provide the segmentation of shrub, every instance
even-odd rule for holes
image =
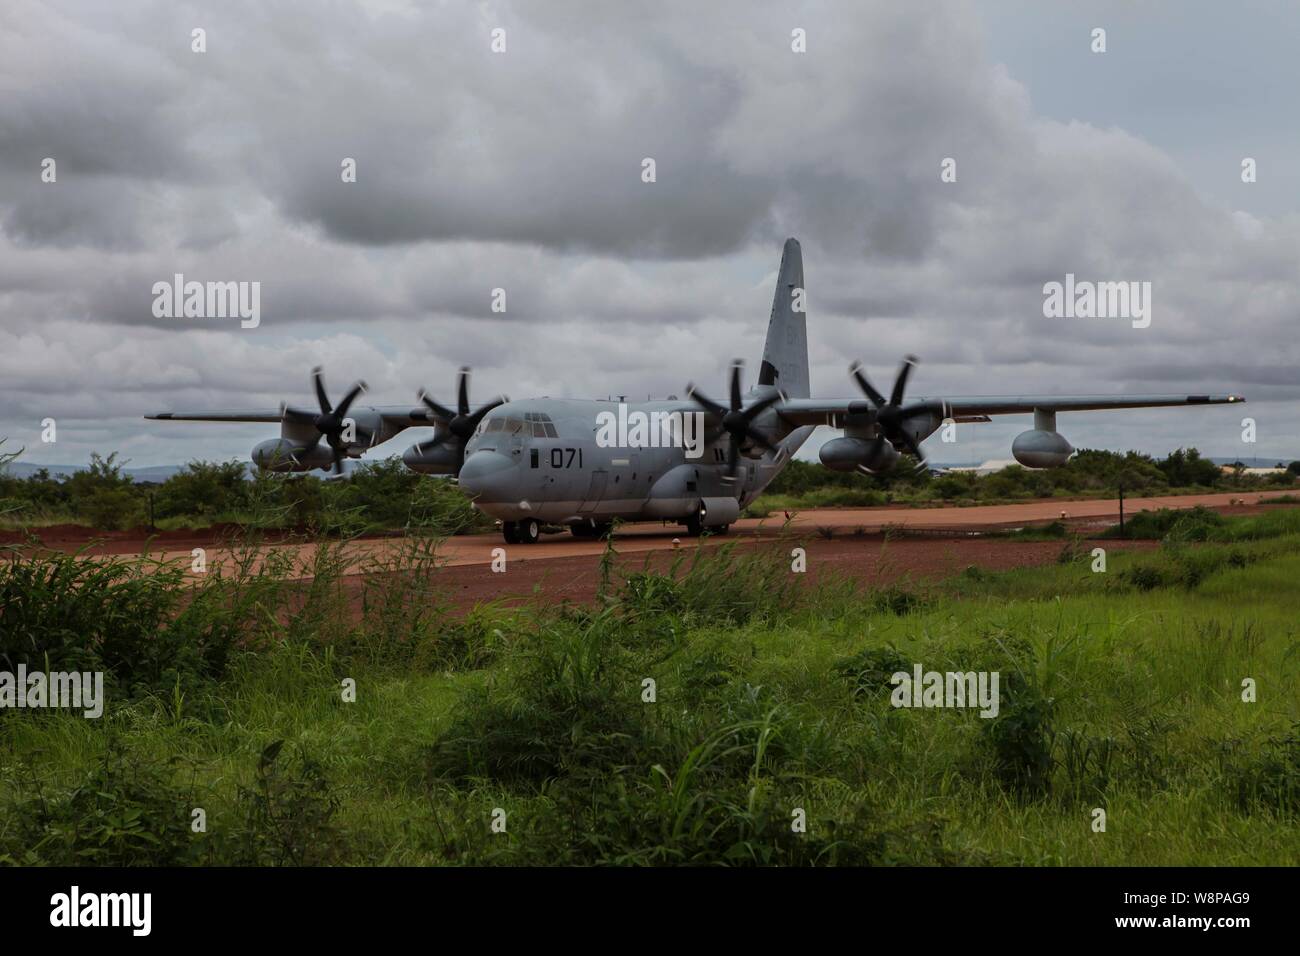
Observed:
[[[155,516],[159,518],[180,517],[207,517],[236,512],[248,506],[249,496],[246,464],[237,461],[221,462],[194,461],[162,483],[157,490],[155,497]]]
[[[31,559],[0,564],[0,658],[13,667],[22,662],[30,668],[104,672],[120,691],[173,692],[178,682],[185,685],[222,676],[230,654],[248,618],[246,605],[228,602],[232,585],[213,576],[181,610],[183,572],[177,564],[155,565],[145,559],[84,559],[72,554],[46,552]]]
[[[868,648],[834,665],[834,672],[851,684],[853,696],[872,696],[889,691],[892,687],[892,675],[901,672],[911,674],[912,662],[892,647],[878,648]]]
[[[1135,539],[1163,539],[1178,527],[1179,540],[1206,540],[1208,530],[1223,525],[1222,515],[1200,506],[1185,511],[1165,508],[1154,511],[1142,511],[1128,518],[1125,524],[1123,537]],[[1118,524],[1106,530],[1101,536],[1109,538],[1121,537]]]
[[[243,813],[243,825],[236,837],[240,865],[283,866],[327,865],[339,862],[345,848],[343,836],[333,821],[340,804],[324,774],[322,765],[300,750],[296,759],[282,759],[283,739],[268,744],[260,754],[252,786],[240,786],[238,800]]]
[[[190,830],[190,812],[195,798],[173,783],[163,765],[130,752],[114,737],[97,763],[71,788],[51,791],[31,778],[20,778],[21,793],[11,813],[11,827],[0,831],[0,862],[9,865],[95,866],[171,866],[200,862],[205,845]]]
[[[1054,735],[1052,725],[1055,703],[1032,680],[1017,674],[1003,673],[1000,685],[1000,711],[998,717],[985,725],[984,731],[994,754],[993,770],[1004,784],[1015,791],[1032,795],[1045,793],[1049,789],[1054,763],[1052,753]]]

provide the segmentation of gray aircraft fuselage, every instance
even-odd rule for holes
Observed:
[[[641,415],[653,422],[668,414],[699,414],[698,407],[689,402],[673,401],[636,403],[558,399],[513,401],[492,410],[466,445],[466,459],[459,476],[459,484],[482,512],[504,521],[534,520],[554,524],[624,520],[678,520],[696,513],[704,501],[710,525],[726,525],[770,483],[814,430],[812,426],[791,427],[770,410],[755,424],[779,448],[775,454],[754,448],[744,448],[736,480],[726,480],[727,435],[709,445],[702,430],[693,449],[682,439],[664,445],[669,436],[652,428],[648,436],[630,436],[639,444],[602,442],[601,413],[612,417]],[[773,392],[771,385],[751,388],[747,400]]]

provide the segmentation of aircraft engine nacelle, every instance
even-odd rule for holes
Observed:
[[[889,471],[899,459],[899,453],[887,442],[882,443],[878,453],[872,454],[874,440],[849,437],[842,437],[828,441],[822,445],[819,454],[822,464],[833,470],[847,472],[856,471],[860,466],[874,473]]]
[[[281,438],[268,440],[259,444],[251,452],[251,459],[261,469],[274,472],[301,472],[321,468],[329,468],[332,464],[332,458],[329,447],[322,441],[310,450],[300,451],[303,445]]]
[[[451,440],[434,447],[418,444],[409,447],[402,455],[402,460],[406,467],[420,474],[447,475],[456,474],[459,464],[458,446]]]
[[[1060,434],[1052,430],[1034,429],[1019,434],[1012,443],[1012,453],[1017,462],[1026,467],[1033,468],[1048,468],[1059,467],[1067,463],[1074,450],[1068,441]]]

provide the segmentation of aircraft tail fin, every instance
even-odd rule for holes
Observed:
[[[776,386],[790,398],[810,398],[803,266],[801,248],[797,239],[790,238],[785,242],[762,359],[759,383]]]

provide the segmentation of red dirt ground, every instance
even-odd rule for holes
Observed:
[[[796,513],[792,525],[796,530],[809,526],[875,532],[887,528],[972,530],[1006,528],[1061,519],[1063,514],[1068,525],[1081,529],[1103,527],[1118,519],[1118,502],[1113,499],[1043,499],[1020,503],[963,507],[939,505],[914,508],[887,505],[867,508],[810,510]],[[242,532],[238,525],[219,525],[206,529],[150,532],[142,528],[119,531],[99,531],[78,525],[65,524],[32,529],[43,547],[63,551],[84,549],[87,555],[138,554],[148,549],[153,554],[181,555],[196,547],[221,548]],[[1258,501],[1289,493],[1280,491],[1261,493],[1232,493],[1125,499],[1126,515],[1157,508],[1188,508],[1199,504],[1233,516],[1259,512]],[[669,547],[672,537],[683,535],[682,529],[656,524],[627,525],[619,534],[620,550],[642,550]],[[503,543],[496,534],[455,537],[441,551],[453,564],[491,561],[491,549]],[[577,540],[563,534],[543,538],[542,542],[528,547],[528,557],[537,559],[602,551],[601,543]],[[732,526],[737,533],[780,526],[785,517],[778,511],[766,520],[744,519]],[[264,539],[269,545],[302,540],[304,535],[286,531],[264,532]],[[27,544],[27,532],[0,530],[0,546]],[[400,532],[368,534],[358,540],[381,541],[400,538]]]
[[[927,583],[949,577],[973,565],[992,571],[1054,563],[1066,543],[1062,541],[1025,542],[1002,538],[915,538],[886,540],[884,534],[858,536],[846,536],[825,540],[817,536],[801,538],[807,554],[806,584],[811,584],[828,573],[843,575],[872,588],[899,582]],[[501,599],[507,604],[589,603],[596,598],[600,558],[595,554],[536,560],[518,557],[508,561],[506,573],[493,573],[488,566],[477,564],[452,565],[439,570],[439,582],[453,594],[453,605],[463,608]],[[626,571],[639,569],[646,560],[656,570],[666,570],[673,558],[672,550],[659,550],[638,554],[620,553],[620,566]],[[1097,542],[1113,554],[1123,550],[1143,550],[1159,547],[1156,541]],[[765,538],[744,539],[744,547],[794,547],[794,542],[776,543]],[[694,546],[683,541],[682,548]]]
[[[1086,536],[1118,519],[1116,500],[1065,501],[1050,499],[1017,504],[969,507],[832,509],[795,514],[788,531],[807,548],[809,583],[828,572],[840,573],[877,586],[903,580],[926,582],[950,576],[973,564],[993,571],[1053,562],[1064,542],[978,537],[979,531],[1061,521]],[[587,602],[595,597],[602,542],[575,539],[567,534],[548,536],[536,545],[505,545],[496,533],[452,538],[439,547],[440,578],[456,595],[454,603],[463,609],[485,601]],[[147,546],[154,556],[190,561],[192,547],[207,549],[208,574],[217,571],[228,556],[232,528],[161,533],[151,538],[140,532],[97,533],[75,526],[38,529],[43,546],[59,550],[85,549],[87,555],[139,553]],[[636,524],[620,532],[615,542],[623,568],[638,567],[647,559],[659,570],[670,564],[675,547],[689,549],[696,543],[674,527]],[[1260,512],[1259,499],[1270,495],[1237,493],[1126,500],[1126,514],[1152,508],[1206,506],[1227,514],[1240,515]],[[348,576],[347,589],[359,596],[368,563],[394,557],[405,544],[400,536],[378,535],[347,544],[357,572]],[[785,517],[779,513],[764,521],[749,518],[736,523],[730,536],[706,538],[706,547],[739,538],[743,546],[794,546],[776,540]],[[282,534],[262,550],[287,549],[305,579],[318,546]],[[490,565],[499,548],[505,550],[508,572],[493,573]],[[1154,542],[1109,542],[1107,548],[1150,548]],[[0,535],[0,543],[25,541],[19,533]]]

